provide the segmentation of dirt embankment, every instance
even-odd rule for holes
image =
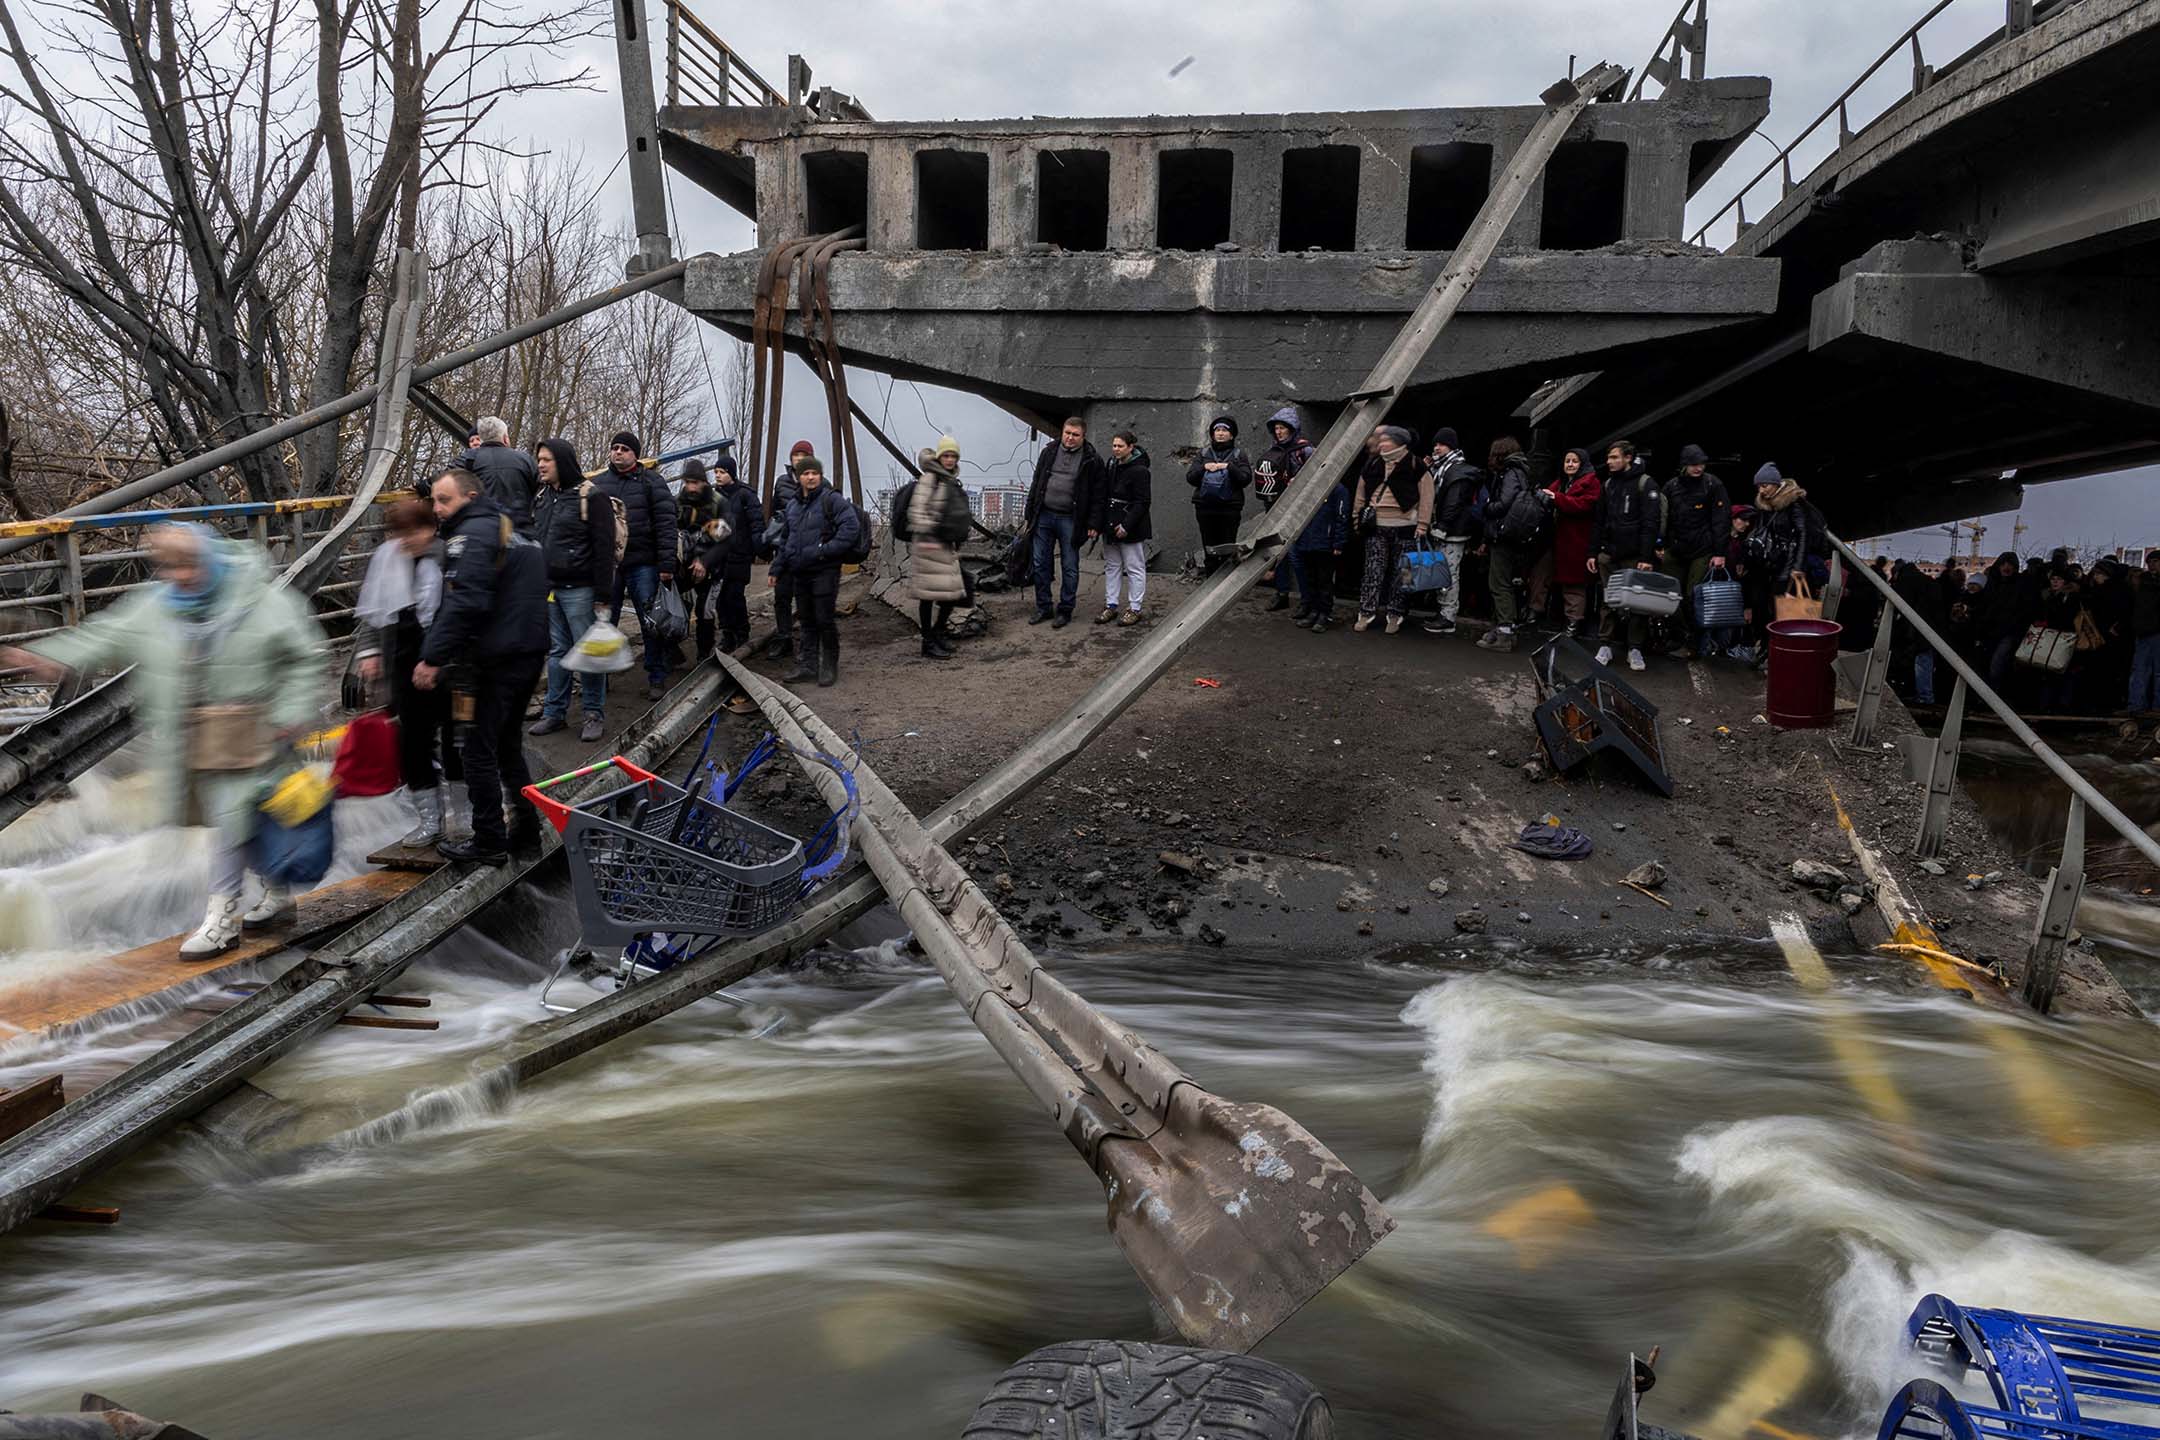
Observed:
[[[1884,931],[1840,820],[1838,803],[1948,944],[1965,958],[2018,974],[2039,893],[1960,797],[1939,877],[1909,859],[1921,793],[1890,744],[1912,724],[1891,697],[1878,749],[1857,753],[1843,741],[1848,728],[1781,733],[1762,720],[1762,678],[1741,666],[1655,660],[1639,687],[1657,707],[1676,794],[1667,800],[1610,760],[1558,777],[1542,766],[1531,716],[1538,699],[1526,652],[1496,656],[1463,635],[1305,633],[1256,594],[1191,648],[1180,665],[1054,778],[961,847],[961,856],[1022,932],[1067,943],[1176,936],[1233,946],[1379,954],[1404,949],[1489,948],[1494,942],[1626,948],[1767,937],[1774,916],[1797,915],[1825,948],[1859,958]],[[1030,626],[1031,596],[988,596],[990,631],[944,663],[922,659],[913,624],[866,596],[844,622],[841,684],[807,696],[918,813],[927,813],[1063,712],[1145,633],[1092,623],[1101,581],[1089,576],[1073,626]],[[1549,814],[1589,835],[1595,852],[1580,862],[1539,860],[1512,847],[1523,827]],[[2077,964],[2066,1005],[2117,1009],[2120,992],[2090,960]],[[1164,616],[1189,592],[1176,578],[1151,577],[1149,613]],[[1849,884],[1815,888],[1793,878],[1799,860],[1836,866]],[[1620,883],[1651,860],[1667,872],[1655,899]],[[755,717],[733,721],[737,753],[761,728]],[[1881,954],[1885,972],[1913,963]],[[1969,873],[1998,878],[1968,889]]]

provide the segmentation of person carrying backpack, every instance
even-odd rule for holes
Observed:
[[[866,541],[857,508],[826,485],[822,460],[808,454],[794,465],[800,494],[787,506],[786,531],[774,563],[776,572],[792,579],[800,620],[800,645],[796,667],[785,679],[790,684],[814,679],[822,687],[837,682],[839,646],[836,606],[841,567]]]
[[[1551,531],[1554,499],[1550,492],[1531,483],[1527,457],[1518,448],[1506,449],[1512,441],[1494,445],[1495,473],[1488,510],[1491,537],[1488,576],[1495,612],[1495,625],[1477,642],[1479,648],[1504,652],[1516,649],[1524,602],[1523,588]]]

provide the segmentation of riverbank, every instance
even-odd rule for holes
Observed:
[[[1848,727],[1783,733],[1762,719],[1762,677],[1732,664],[1654,660],[1638,687],[1657,707],[1676,792],[1669,801],[1629,774],[1597,766],[1556,778],[1542,765],[1531,716],[1538,699],[1527,656],[1477,650],[1470,626],[1456,637],[1337,630],[1319,638],[1294,627],[1256,591],[1094,744],[962,850],[962,857],[1022,932],[1052,943],[1169,939],[1337,956],[1487,951],[1494,944],[1768,942],[1774,920],[1790,915],[1847,969],[1907,979],[1916,962],[1872,949],[1891,935],[1844,822],[1927,925],[1963,959],[2002,970],[2014,995],[2039,894],[1964,796],[1957,797],[1939,876],[1908,857],[1921,797],[1894,744],[1913,722],[1889,697],[1877,749],[1859,753],[1843,741]],[[852,579],[843,597],[841,684],[808,697],[913,808],[926,814],[1065,711],[1146,632],[1088,623],[1100,604],[1100,577],[1087,576],[1073,626],[1030,626],[1031,595],[985,596],[988,631],[946,662],[924,660],[914,626]],[[2059,1011],[2131,1013],[2134,1008],[2097,959],[2082,951],[2068,965]],[[1523,826],[1550,814],[1588,834],[1595,853],[1574,863],[1537,859],[1512,847]],[[1151,624],[1188,594],[1188,581],[1151,576]],[[1621,883],[1649,861],[1667,872],[1655,899]],[[732,720],[728,748],[739,754],[763,729],[755,717]],[[1795,861],[1835,867],[1842,877],[1822,887],[1795,878]],[[1982,998],[2005,998],[1984,976],[1956,980]],[[775,777],[762,802],[788,806],[787,788]]]

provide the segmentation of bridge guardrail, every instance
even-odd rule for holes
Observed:
[[[1736,214],[1735,244],[1752,227],[1746,216],[1746,198],[1774,172],[1783,171],[1777,205],[1790,195],[1798,184],[1793,173],[1793,153],[1834,115],[1839,123],[1838,151],[1931,86],[1936,80],[2074,4],[2079,0],[1986,0],[2002,7],[2006,19],[2002,28],[1939,69],[1927,64],[1921,42],[1922,32],[1935,18],[1966,0],[1938,0],[1897,38],[1844,91],[1749,180],[1693,234],[1690,242],[1705,245],[1709,231],[1728,214]],[[1906,93],[1855,131],[1850,120],[1850,104],[1859,91],[1894,57],[1909,47],[1912,59],[1912,84]]]
[[[2046,895],[2036,923],[2023,988],[2026,1001],[2043,1014],[2050,1008],[2059,980],[2061,963],[2085,883],[2084,849],[2088,813],[2097,816],[2151,862],[2160,867],[2160,843],[2122,812],[2050,747],[1926,621],[1842,539],[1833,534],[1833,574],[1825,598],[1826,617],[1847,586],[1846,576],[1857,574],[1875,587],[1884,602],[1873,643],[1865,655],[1851,740],[1855,746],[1873,746],[1896,620],[1902,617],[1958,677],[1937,738],[1921,746],[1918,757],[1926,766],[1928,791],[1914,851],[1925,859],[1939,853],[1947,823],[1968,699],[1975,694],[2031,753],[2071,790],[2062,854],[2046,879]]]
[[[97,532],[146,528],[160,523],[197,522],[221,529],[227,522],[244,521],[247,535],[268,551],[283,547],[286,561],[300,554],[323,525],[309,525],[317,514],[330,523],[351,504],[351,497],[334,495],[293,499],[0,522],[0,540],[20,539],[53,545],[54,558],[14,560],[0,564],[0,600],[0,612],[59,606],[64,624],[9,633],[2,638],[13,644],[75,626],[102,604],[151,582],[148,578],[107,585],[85,585],[84,565],[110,565],[144,560],[149,552],[139,548],[85,550],[83,538]],[[318,595],[337,595],[357,591],[358,581],[341,580],[319,587]],[[321,620],[339,619],[351,615],[351,605],[317,613]],[[363,550],[339,557],[341,568],[363,563],[368,555]],[[45,574],[60,571],[60,583],[53,589],[36,588]],[[379,518],[355,527],[362,531],[380,531]],[[390,504],[398,496],[385,494],[374,502],[379,506]],[[272,535],[272,521],[282,521],[278,535]]]
[[[678,0],[667,0],[666,68],[668,105],[705,105],[759,107],[783,107],[788,100],[740,58],[721,37]]]

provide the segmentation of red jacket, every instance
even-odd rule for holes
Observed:
[[[1555,497],[1554,582],[1566,586],[1581,586],[1590,583],[1587,565],[1592,556],[1592,538],[1602,490],[1601,479],[1586,453],[1581,452],[1585,469],[1571,482],[1562,474],[1545,487]]]

